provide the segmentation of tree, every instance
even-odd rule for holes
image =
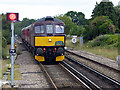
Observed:
[[[6,39],[8,45],[9,44],[11,43],[11,34],[10,30],[2,30],[2,37]]]
[[[82,35],[82,30],[86,29],[82,26],[78,26],[77,24],[73,23],[71,18],[66,15],[60,15],[55,17],[61,20],[65,23],[65,33],[66,35],[70,34],[71,35],[75,35],[79,36]]]
[[[94,39],[92,38],[96,36],[92,36],[94,35],[92,31],[92,27],[91,29],[90,25],[86,25],[88,26],[85,26],[85,30],[81,31],[83,32],[84,42]]]
[[[115,27],[113,24],[113,21],[111,19],[110,20],[108,16],[99,16],[97,17],[90,22],[90,27],[92,30],[93,37],[91,38],[95,38],[97,36],[105,34],[111,34],[115,33],[116,28]]]
[[[65,34],[68,35],[72,29],[74,25],[74,24],[71,19],[72,18],[67,17],[69,16],[64,15],[60,15],[55,17],[61,20],[65,23]]]
[[[82,12],[70,11],[65,14],[65,15],[69,16],[72,20],[72,22],[76,23],[78,25],[87,25],[88,24],[88,20],[84,18],[86,17],[85,16]]]
[[[12,36],[10,34],[11,34],[10,31],[11,30],[10,27],[11,26],[10,23],[7,21],[7,19],[6,19],[6,14],[2,14],[2,15],[0,15],[2,17],[2,31],[0,32],[1,35],[0,36],[2,40],[2,41],[0,41],[0,43],[2,44],[2,48],[0,48],[0,50],[2,50],[2,52],[1,55],[3,58],[6,58],[6,53],[7,51],[6,51],[6,46],[7,46],[7,44],[10,44],[11,41],[10,40],[11,39],[10,37]],[[2,33],[2,34],[1,33]]]
[[[9,44],[10,44],[11,40],[10,36],[11,38],[11,32],[10,34],[11,29],[11,25],[10,22],[8,22],[6,18],[6,14],[2,14],[2,37],[6,39],[8,45]]]
[[[114,8],[116,12],[117,18],[116,16],[117,20],[116,22],[118,27],[120,30],[120,6],[118,6],[114,7]]]
[[[6,14],[3,14],[2,12],[2,29],[5,30],[11,30],[11,26],[10,22],[7,21]]]
[[[21,35],[21,32],[22,28],[26,27],[35,22],[36,20],[33,19],[23,18],[24,19],[20,22],[15,23],[15,34]]]
[[[109,18],[114,22],[112,23],[116,24],[117,18],[116,12],[113,6],[113,3],[111,2],[101,2],[100,4],[96,4],[96,5],[92,13],[92,19],[96,18],[98,16],[109,16]]]

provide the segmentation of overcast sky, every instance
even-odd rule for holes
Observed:
[[[36,19],[41,18],[47,16],[55,16],[60,14],[64,14],[69,11],[73,11],[82,12],[85,14],[85,18],[89,19],[90,18],[91,18],[92,11],[94,8],[96,4],[96,2],[100,3],[102,1],[100,0],[0,0],[0,14],[3,13],[5,14],[7,12],[18,12],[19,14],[19,16],[20,20],[21,20],[26,17],[30,19]],[[118,5],[118,3],[120,0],[109,0],[113,2],[114,6]]]

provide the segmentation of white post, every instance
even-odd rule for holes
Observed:
[[[14,55],[11,55],[11,87],[15,86],[14,85]],[[11,49],[14,49],[14,21],[12,21],[11,24]]]

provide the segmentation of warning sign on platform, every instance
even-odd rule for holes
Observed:
[[[77,42],[77,38],[75,38],[73,37],[71,41],[73,41],[71,42],[75,44]]]

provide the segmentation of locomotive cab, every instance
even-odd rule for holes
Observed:
[[[44,20],[42,19],[43,20],[38,20],[36,23],[35,22],[33,27],[34,31],[34,43],[35,51],[34,49],[35,59],[40,62],[47,61],[60,61],[64,60],[65,56],[64,58],[64,54],[65,38],[65,27],[64,23],[60,20],[55,18],[47,17],[49,18],[44,18]]]

